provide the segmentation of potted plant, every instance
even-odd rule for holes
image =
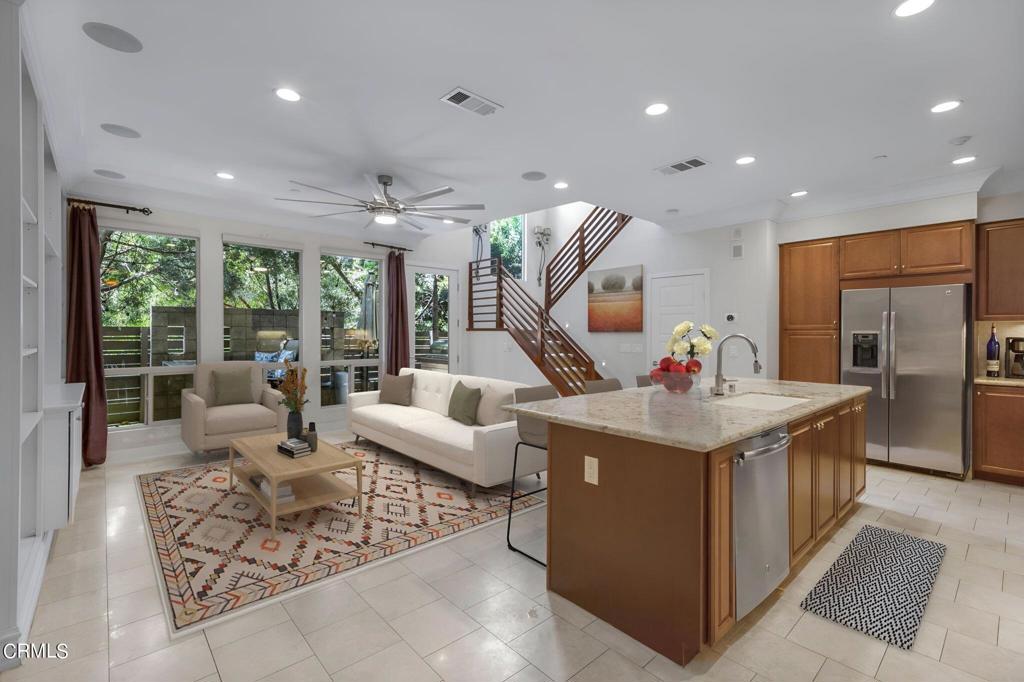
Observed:
[[[290,361],[285,360],[286,369],[284,378],[279,388],[283,396],[279,403],[285,405],[289,411],[287,423],[287,435],[288,439],[297,438],[302,434],[302,421],[301,412],[304,405],[309,401],[305,399],[307,368],[302,368],[301,372],[296,368],[292,366]]]
[[[711,353],[713,340],[717,339],[719,334],[711,325],[703,324],[696,328],[692,321],[683,321],[675,327],[672,334],[666,344],[666,350],[669,354],[661,359],[658,366],[650,372],[651,382],[663,385],[665,389],[673,393],[685,393],[699,382],[702,363],[697,358]]]

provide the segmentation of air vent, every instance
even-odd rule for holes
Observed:
[[[501,105],[461,88],[457,88],[443,96],[442,100],[454,106],[477,114],[483,116],[488,116],[503,108]]]
[[[698,157],[693,157],[689,159],[655,169],[659,172],[665,175],[671,175],[708,165],[708,162]]]

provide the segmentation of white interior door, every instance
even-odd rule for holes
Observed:
[[[707,322],[709,307],[708,276],[705,271],[687,273],[652,275],[649,291],[650,300],[648,308],[650,312],[649,362],[654,367],[666,354],[665,345],[675,326],[686,319],[698,325]]]
[[[406,274],[408,297],[411,361],[411,367],[454,373],[458,371],[458,348],[459,330],[457,317],[458,285],[458,271],[409,265]]]

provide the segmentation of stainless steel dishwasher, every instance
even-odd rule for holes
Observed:
[[[735,567],[736,617],[741,619],[764,600],[786,577],[789,571],[789,543],[788,447],[791,440],[788,427],[784,426],[737,443],[733,464],[733,532]]]

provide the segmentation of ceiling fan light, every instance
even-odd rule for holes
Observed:
[[[443,219],[443,223],[446,224],[453,224],[454,222],[454,220],[450,219]]]
[[[394,214],[388,213],[380,213],[374,216],[374,222],[378,224],[385,225],[393,225],[397,223],[397,218]]]

